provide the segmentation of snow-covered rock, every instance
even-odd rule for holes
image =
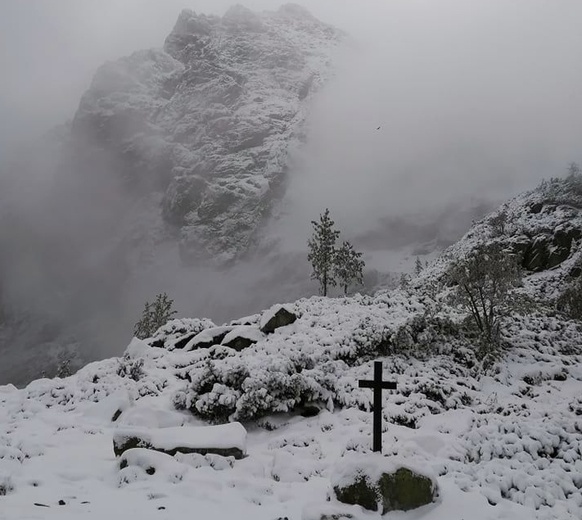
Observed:
[[[164,223],[180,231],[184,258],[209,257],[216,261],[228,261],[247,250],[270,208],[282,196],[290,153],[302,140],[309,96],[329,77],[333,51],[343,39],[343,34],[295,7],[282,8],[275,12],[256,13],[236,5],[222,17],[197,14],[190,10],[183,10],[162,49],[142,51],[102,66],[82,99],[72,125],[73,146],[76,150],[90,146],[94,153],[108,156],[108,162],[120,164],[117,173],[134,184],[131,190],[161,193],[161,213]]]
[[[227,334],[235,328],[234,326],[222,326],[218,327],[211,327],[204,330],[195,336],[185,345],[184,350],[189,351],[201,348],[208,348],[214,345],[221,344]]]
[[[262,332],[253,326],[238,326],[226,334],[221,343],[223,345],[238,351],[245,349],[261,340],[264,336]]]
[[[332,477],[332,485],[337,499],[341,502],[354,505],[359,505],[366,509],[384,514],[397,510],[407,511],[427,505],[435,501],[438,496],[438,487],[437,480],[434,475],[428,475],[422,470],[418,468],[413,469],[400,461],[393,459],[385,458],[380,454],[370,454],[366,455],[349,456],[342,459],[334,469]]]
[[[277,329],[291,324],[296,321],[297,317],[292,310],[285,306],[281,305],[276,305],[264,312],[261,318],[259,327],[261,331],[267,334],[273,332]]]
[[[144,429],[124,427],[119,429],[114,433],[113,440],[114,452],[118,456],[133,448],[145,448],[170,455],[174,455],[179,452],[184,454],[197,453],[204,455],[211,453],[224,456],[232,456],[239,460],[245,455],[247,431],[240,423],[230,423],[223,425],[213,426],[153,428]]]
[[[158,329],[148,341],[151,346],[158,347],[163,347],[169,350],[185,348],[195,336],[208,329],[216,326],[210,319],[183,319],[172,319]]]
[[[439,500],[421,510],[425,520],[511,518],[515,520],[579,520],[582,507],[582,324],[556,309],[555,301],[580,259],[579,242],[572,240],[569,256],[550,270],[525,273],[523,286],[516,289],[534,301],[504,318],[501,348],[494,363],[485,366],[476,355],[480,341],[465,323],[466,312],[450,303],[447,285],[439,284],[452,258],[460,259],[483,243],[501,241],[508,251],[514,242],[547,224],[579,225],[578,200],[554,180],[551,190],[527,193],[504,206],[518,232],[500,233],[488,218],[476,224],[464,239],[404,288],[367,297],[302,299],[291,305],[297,321],[270,334],[260,333],[260,315],[240,319],[220,331],[222,342],[230,332],[257,334],[253,346],[239,351],[224,345],[168,350],[133,341],[125,358],[91,363],[69,378],[40,379],[20,390],[0,387],[0,485],[7,495],[2,497],[2,515],[18,520],[36,516],[34,502],[57,505],[63,495],[69,507],[58,510],[60,519],[89,517],[85,502],[90,501],[92,516],[105,517],[136,510],[144,518],[159,518],[159,506],[188,511],[194,506],[206,516],[319,520],[325,515],[363,520],[371,514],[329,499],[333,486],[362,466],[372,473],[395,457],[401,465],[438,479]],[[160,456],[142,450],[127,452],[127,466],[120,470],[111,453],[112,437],[171,450],[197,442],[196,427],[236,421],[245,423],[247,457],[239,460],[196,454]],[[368,378],[375,360],[383,361],[384,379],[398,381],[397,391],[382,393],[383,455],[371,454],[372,420],[372,393],[357,386],[360,379]],[[533,213],[526,207],[549,194],[560,203],[542,219],[543,205]],[[312,402],[322,411],[314,417],[302,417],[299,412]],[[139,378],[122,368],[139,362]],[[158,339],[164,341],[178,330],[171,326]],[[196,334],[213,338],[214,326]],[[214,432],[205,439],[214,445],[221,436]],[[114,422],[110,413],[123,410]],[[568,218],[567,205],[575,209]],[[368,465],[371,456],[378,466]]]

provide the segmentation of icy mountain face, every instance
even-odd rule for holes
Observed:
[[[59,358],[78,350],[79,362],[110,354],[127,340],[146,300],[160,292],[169,292],[180,306],[211,314],[214,319],[226,319],[277,300],[272,296],[253,305],[257,292],[238,271],[226,279],[223,267],[252,249],[253,239],[284,191],[291,154],[302,143],[311,95],[331,76],[334,50],[342,44],[344,34],[312,17],[304,9],[287,4],[276,12],[254,13],[238,5],[221,17],[200,15],[184,10],[162,49],[144,50],[99,68],[73,119],[41,144],[17,153],[12,164],[0,173],[0,301],[0,382],[26,383],[42,374],[55,375]]]
[[[318,21],[300,7],[287,5],[275,12],[255,13],[241,6],[232,7],[223,17],[199,15],[189,10],[183,11],[162,50],[141,51],[100,68],[81,102],[72,124],[73,148],[91,148],[92,153],[107,154],[109,164],[115,164],[119,178],[134,192],[160,193],[162,223],[179,234],[185,259],[208,258],[221,262],[228,261],[247,251],[274,202],[282,196],[291,151],[302,141],[308,98],[330,74],[331,55],[344,36],[340,32]]]

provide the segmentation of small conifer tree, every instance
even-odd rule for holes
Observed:
[[[336,250],[333,269],[334,276],[339,282],[344,291],[344,295],[347,295],[348,288],[352,283],[363,284],[363,270],[365,263],[361,258],[363,253],[355,251],[352,245],[348,242],[344,241],[341,247]]]
[[[153,303],[146,302],[141,318],[136,324],[134,328],[134,336],[141,339],[151,337],[157,329],[166,323],[177,311],[172,309],[174,301],[168,297],[167,293],[159,293]]]
[[[335,244],[339,236],[339,231],[334,229],[335,222],[329,217],[329,210],[327,207],[324,214],[320,216],[319,222],[315,221],[311,222],[314,228],[312,236],[308,242],[308,259],[312,266],[312,273],[311,278],[317,280],[320,286],[320,292],[323,296],[327,296],[328,288],[337,284],[333,274],[334,263],[336,251]]]
[[[568,167],[568,173],[569,177],[574,177],[580,175],[582,172],[582,170],[579,164],[575,162],[571,162]]]
[[[419,276],[421,273],[423,269],[422,261],[421,261],[419,257],[417,256],[416,258],[414,272],[416,276]]]

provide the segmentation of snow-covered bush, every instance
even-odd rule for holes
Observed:
[[[449,283],[453,286],[452,299],[453,304],[460,305],[466,309],[480,333],[481,345],[478,352],[481,358],[494,354],[499,346],[501,322],[503,317],[515,311],[516,306],[513,289],[521,282],[521,274],[516,259],[502,248],[502,244],[490,243],[480,245],[463,258],[453,261],[447,273]]]
[[[271,413],[290,411],[307,402],[328,398],[328,393],[318,381],[320,375],[309,369],[304,370],[310,363],[308,359],[285,360],[281,359],[262,366],[248,367],[243,360],[233,350],[233,355],[223,359],[207,360],[204,365],[197,370],[191,372],[192,381],[188,388],[177,393],[174,400],[175,405],[181,409],[188,409],[194,414],[212,422],[225,422],[230,419],[245,420],[255,419]]]
[[[582,175],[579,170],[575,171],[571,170],[566,178],[551,178],[548,180],[543,180],[538,190],[543,194],[546,203],[555,204],[564,204],[573,206],[577,208],[582,208]]]
[[[121,377],[128,377],[137,382],[144,376],[144,371],[143,369],[144,361],[142,358],[133,360],[127,356],[125,356],[118,361],[119,365],[118,366],[117,374]]]
[[[579,277],[572,281],[560,296],[557,301],[558,309],[566,313],[571,319],[582,320],[582,277]]]
[[[14,490],[14,485],[12,479],[9,475],[4,475],[0,474],[0,497],[6,495]]]
[[[474,357],[461,366],[450,361],[450,356],[461,350],[465,341],[459,324],[444,316],[426,312],[426,307],[415,295],[408,297],[400,294],[395,297],[359,297],[354,301],[304,301],[305,310],[311,305],[325,303],[326,312],[318,317],[319,307],[314,306],[311,317],[302,317],[296,323],[296,329],[265,337],[256,344],[239,352],[222,344],[188,353],[189,364],[180,363],[179,377],[188,382],[173,396],[176,408],[189,410],[198,417],[217,423],[233,420],[254,420],[278,412],[290,412],[310,402],[333,403],[337,406],[355,406],[367,411],[371,405],[371,394],[358,388],[357,379],[367,377],[373,360],[386,356],[389,373],[402,373],[408,364],[408,357],[430,359],[438,354],[447,374],[457,371],[462,375],[473,374]],[[461,407],[463,389],[455,389],[445,395],[446,404],[432,404],[423,393],[421,406],[428,414],[431,407]],[[423,389],[410,389],[420,396]],[[327,311],[329,305],[337,307],[334,311]],[[316,319],[317,327],[312,326],[312,319]]]

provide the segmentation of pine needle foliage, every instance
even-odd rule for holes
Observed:
[[[318,280],[320,287],[320,294],[327,297],[328,287],[338,285],[333,275],[333,271],[336,252],[335,245],[340,233],[340,232],[334,229],[335,222],[331,218],[327,207],[324,214],[320,216],[319,221],[312,221],[313,231],[312,237],[308,241],[308,259],[312,266],[312,272],[311,279]]]
[[[421,273],[423,269],[423,265],[422,262],[418,256],[416,258],[414,270],[414,274],[418,277]]]
[[[157,295],[153,303],[146,302],[141,318],[136,324],[134,328],[134,336],[138,338],[143,339],[150,337],[155,333],[155,331],[169,321],[177,312],[172,309],[174,301],[164,292]]]
[[[363,270],[365,263],[361,258],[363,254],[354,250],[354,248],[351,243],[344,241],[339,249],[336,250],[333,268],[333,273],[343,290],[345,295],[347,295],[348,289],[352,283],[363,284]]]

